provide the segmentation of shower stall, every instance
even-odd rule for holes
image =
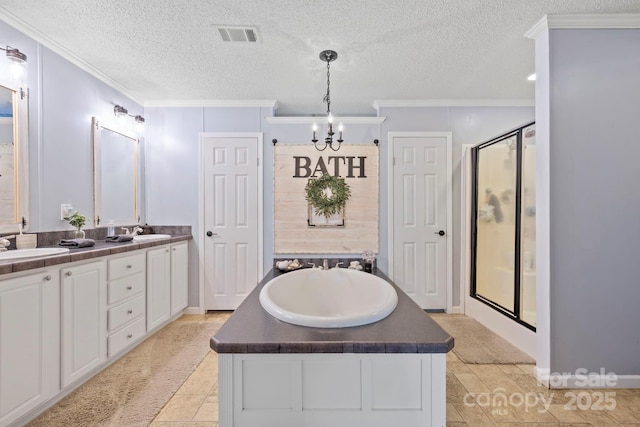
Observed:
[[[536,319],[535,198],[535,123],[529,123],[472,148],[472,187],[473,191],[471,237],[471,297],[475,298],[530,329],[535,331]]]

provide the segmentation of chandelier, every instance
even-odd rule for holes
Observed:
[[[327,105],[327,120],[328,126],[327,131],[327,135],[324,139],[324,145],[319,146],[316,134],[318,127],[316,123],[313,124],[313,133],[312,142],[318,151],[323,151],[328,147],[335,151],[339,150],[343,141],[342,136],[342,132],[343,128],[341,123],[338,128],[339,135],[335,147],[333,137],[335,133],[333,130],[333,118],[331,114],[330,107],[331,102],[330,97],[330,63],[338,58],[338,54],[332,50],[324,50],[319,54],[319,58],[323,61],[327,63],[327,91],[323,100]]]

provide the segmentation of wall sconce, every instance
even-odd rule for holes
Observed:
[[[144,117],[140,116],[141,115],[136,115],[134,118],[134,119],[137,124],[137,128],[138,134],[142,135],[142,134],[144,130],[144,125],[145,121]]]
[[[5,48],[0,47],[0,50],[4,50],[7,58],[19,64],[22,64],[27,62],[27,56],[23,53],[18,50],[20,49],[13,48],[9,46],[5,46],[7,47]]]
[[[26,85],[26,68],[27,56],[19,50],[10,46],[0,47],[0,50],[5,51],[5,55],[7,59],[6,64],[1,66],[0,67],[1,80],[15,84],[17,86],[21,86]]]
[[[137,123],[138,132],[141,133],[144,127],[145,120],[143,116],[139,115],[133,115],[129,114],[127,109],[119,105],[115,105],[113,109],[114,115],[118,118],[129,117],[133,117],[135,122]]]
[[[128,110],[125,108],[119,105],[115,105],[113,109],[114,111],[114,115],[119,118],[124,117],[128,115]]]

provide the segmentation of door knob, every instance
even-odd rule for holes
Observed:
[[[209,237],[215,236],[219,235],[216,233],[211,232],[213,231],[207,231],[206,234]]]
[[[443,236],[445,235],[445,231],[444,230],[440,230],[440,231],[434,233],[434,234],[438,234],[439,236]]]

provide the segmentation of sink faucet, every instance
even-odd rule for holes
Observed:
[[[15,238],[15,235],[10,235],[8,236],[0,237],[0,252],[8,251],[7,250],[7,249],[10,245],[11,241],[10,243],[9,239],[14,238]]]
[[[132,235],[139,235],[143,233],[144,229],[142,227],[138,226],[135,226],[131,232]]]

